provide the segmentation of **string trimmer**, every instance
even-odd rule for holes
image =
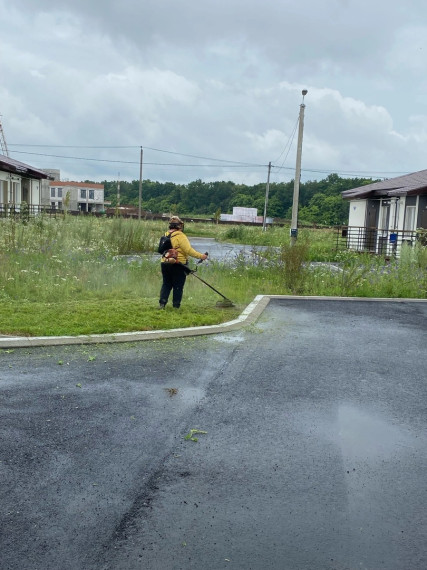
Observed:
[[[186,267],[185,270],[187,274],[191,274],[202,282],[214,291],[223,298],[223,300],[216,303],[216,306],[222,308],[234,307],[235,306],[233,302],[227,298],[221,293],[211,285],[204,280],[196,274],[197,270],[197,266],[196,268],[192,270]],[[204,260],[200,260],[197,264],[198,266]],[[207,256],[207,251],[206,254]]]

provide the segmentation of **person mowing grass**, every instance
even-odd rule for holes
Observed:
[[[180,308],[185,283],[188,270],[188,258],[192,257],[203,260],[207,259],[207,254],[200,253],[192,247],[188,238],[183,232],[184,225],[181,219],[177,216],[172,216],[169,221],[169,231],[164,235],[169,235],[172,247],[163,253],[161,260],[161,268],[163,281],[160,293],[159,308],[164,309],[168,301],[170,294],[172,290],[172,303],[174,308]]]

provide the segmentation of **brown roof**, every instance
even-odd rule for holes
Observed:
[[[3,155],[0,155],[0,170],[17,174],[23,175],[30,178],[41,179],[47,179],[49,175],[39,169],[33,167],[29,165]]]
[[[342,192],[342,198],[347,199],[386,196],[397,196],[408,195],[427,194],[427,169],[414,173],[362,186]]]
[[[62,186],[63,187],[77,187],[86,188],[103,189],[105,185],[98,183],[74,182],[54,181],[50,181],[49,184],[51,186],[58,187]]]

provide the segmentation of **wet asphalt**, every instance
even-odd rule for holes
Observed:
[[[237,331],[208,336],[107,345],[43,347],[0,350],[0,402],[1,412],[0,469],[0,570],[178,570],[263,569],[292,570],[425,570],[427,566],[427,383],[426,373],[427,303],[273,299],[256,323]],[[186,438],[194,428],[207,433],[192,433],[197,442]]]

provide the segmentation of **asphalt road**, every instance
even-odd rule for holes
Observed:
[[[299,300],[273,300],[254,326],[226,334],[115,345],[65,346],[0,351],[1,440],[0,445],[0,570],[218,570],[222,569],[269,570],[425,570],[427,566],[427,381],[426,376],[427,303]],[[195,442],[185,438],[193,428],[203,431]]]

